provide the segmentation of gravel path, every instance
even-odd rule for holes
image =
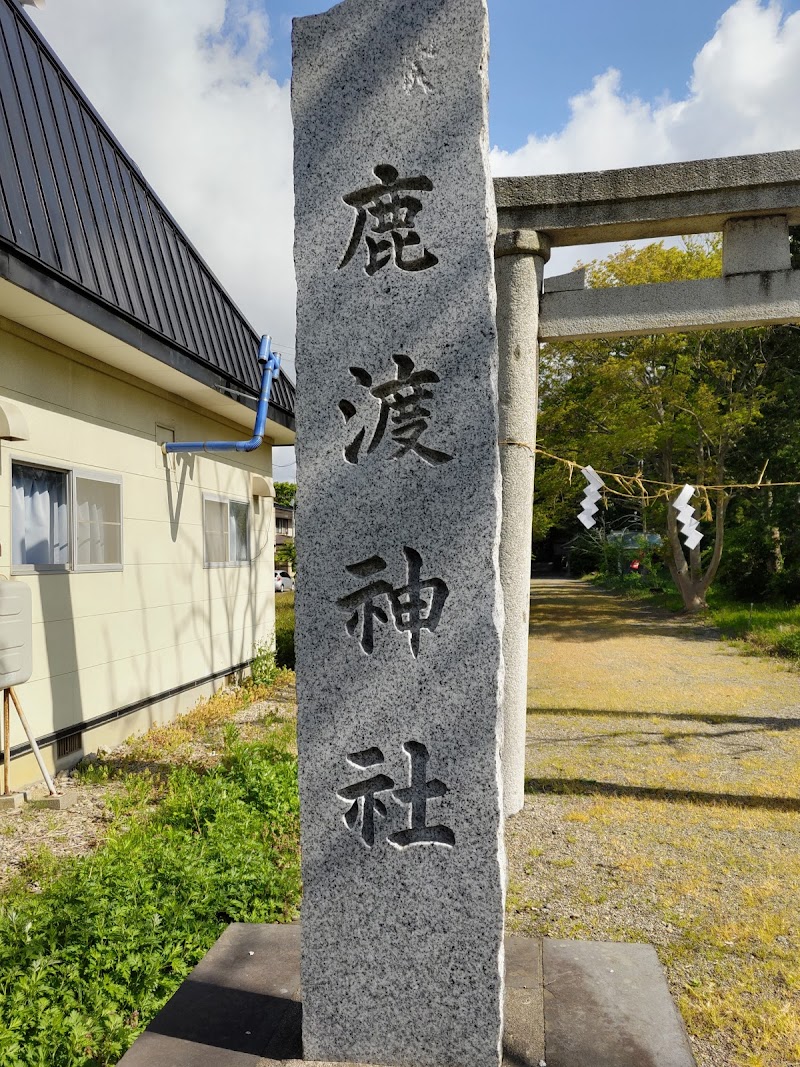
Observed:
[[[800,721],[800,676],[774,661],[744,656],[721,641],[716,631],[690,616],[675,616],[603,592],[581,581],[539,579],[531,583],[532,596],[530,657],[532,709],[550,707],[680,714],[727,713],[750,721],[764,715]]]
[[[510,929],[537,936],[654,943],[687,1024],[699,1067],[781,1067],[800,1058],[800,690],[800,673],[775,661],[741,655],[703,623],[610,595],[580,581],[541,579],[532,583],[525,810],[507,822]]]
[[[788,776],[796,773],[800,751],[796,737],[800,723],[800,673],[776,661],[742,655],[696,618],[676,616],[599,591],[583,582],[551,579],[532,582],[529,694],[528,772],[546,777],[578,744],[585,747],[582,769],[604,782],[630,786],[708,791],[735,796],[798,798],[797,781],[787,797]],[[578,715],[574,723],[565,712]]]

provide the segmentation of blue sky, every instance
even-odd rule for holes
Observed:
[[[520,146],[531,132],[543,135],[557,131],[569,118],[569,99],[588,88],[593,78],[611,66],[621,71],[625,93],[648,100],[684,97],[691,77],[694,57],[713,35],[718,20],[731,5],[731,0],[496,0],[489,0],[491,47],[490,78],[490,131],[492,143],[508,151]],[[291,62],[290,38],[292,17],[319,13],[330,6],[327,2],[264,0],[264,7],[272,20],[271,71],[278,80],[289,78]],[[800,2],[785,1],[781,6],[787,15],[800,9]]]
[[[290,374],[294,366],[294,321],[292,136],[289,94],[291,17],[316,13],[330,6],[323,0],[49,0],[43,10],[26,9],[256,329],[274,337]],[[489,0],[491,36],[490,115],[491,166],[495,174],[557,173],[800,148],[800,0]],[[557,273],[608,248],[554,252],[547,271]]]

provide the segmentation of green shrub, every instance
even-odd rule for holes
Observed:
[[[800,658],[800,630],[785,632],[780,632],[776,634],[772,647],[777,655],[784,656],[788,658]]]
[[[26,877],[36,876],[42,890],[35,893],[18,884],[0,900],[0,1063],[5,1067],[101,1067],[114,1065],[230,921],[257,922],[283,921],[294,917],[300,896],[296,758],[268,744],[240,742],[233,727],[228,729],[222,766],[202,775],[184,767],[173,770],[160,803],[153,809],[155,782],[149,774],[130,777],[106,843],[91,857],[61,862],[45,854],[32,861]]]
[[[271,642],[262,641],[255,644],[253,657],[250,662],[250,679],[255,686],[270,686],[275,679],[277,672],[276,654]]]
[[[597,532],[587,532],[577,535],[570,544],[568,556],[570,574],[574,577],[579,577],[602,569],[604,558],[604,543]]]

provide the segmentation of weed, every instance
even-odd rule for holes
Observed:
[[[274,682],[277,672],[276,655],[272,641],[262,641],[255,644],[253,657],[250,662],[250,680],[254,686],[269,686]]]
[[[281,922],[295,917],[300,893],[296,759],[274,742],[245,743],[232,727],[226,729],[221,763],[203,774],[180,765],[163,780],[149,773],[127,775],[122,792],[111,799],[113,821],[106,843],[89,858],[63,861],[42,850],[27,859],[23,877],[38,884],[39,891],[31,894],[19,881],[0,898],[0,1063],[14,1067],[105,1067],[116,1062],[229,922]],[[93,766],[82,773],[89,776],[103,773]]]

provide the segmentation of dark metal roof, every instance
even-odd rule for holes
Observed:
[[[259,339],[142,175],[15,0],[0,0],[0,274],[209,385],[259,391],[260,373],[256,359]],[[282,374],[273,386],[269,418],[294,429],[294,385]]]

